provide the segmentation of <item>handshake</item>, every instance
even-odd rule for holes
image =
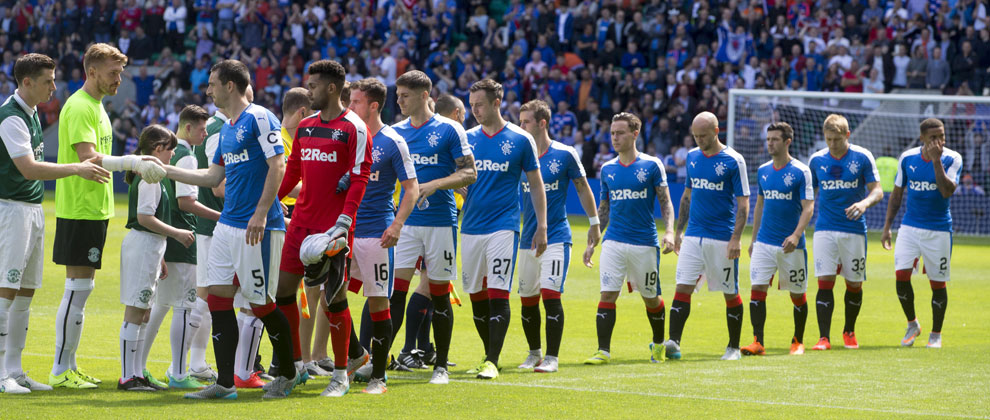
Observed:
[[[138,173],[145,182],[152,184],[160,182],[166,175],[166,171],[161,162],[157,159],[151,156],[126,155],[128,156],[104,156],[102,160],[102,166],[109,171],[133,171]]]

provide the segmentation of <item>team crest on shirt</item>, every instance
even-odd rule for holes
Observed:
[[[860,166],[860,164],[856,161],[851,161],[848,165],[847,167],[852,174],[857,174],[859,170]]]
[[[785,186],[790,187],[793,183],[795,177],[792,173],[788,173],[784,175],[783,180]]]
[[[433,131],[428,135],[427,140],[430,147],[435,147],[439,146],[439,144],[440,134],[435,131]]]
[[[718,162],[715,167],[715,171],[718,176],[720,176],[724,175],[727,169],[727,166],[722,162]]]
[[[513,145],[507,138],[506,140],[502,142],[500,146],[501,150],[504,155],[509,155],[512,153]]]
[[[141,290],[139,294],[139,300],[141,303],[145,303],[145,304],[149,302],[152,295],[152,291],[150,289],[144,288],[146,289]]]
[[[643,168],[639,168],[636,172],[635,175],[637,179],[640,183],[643,183],[647,181],[648,175],[647,171]]]
[[[555,159],[549,162],[548,168],[552,174],[558,174],[560,171],[561,161]]]
[[[381,159],[384,153],[384,152],[381,147],[374,146],[372,150],[372,157],[373,163],[378,163]]]
[[[186,300],[191,303],[196,302],[197,298],[196,289],[188,289],[186,295]]]
[[[17,269],[12,269],[8,271],[7,276],[7,281],[10,283],[15,284],[19,282],[21,278],[21,271]]]
[[[240,143],[244,141],[244,139],[246,131],[243,126],[239,126],[236,131],[235,134],[235,138],[238,143]]]

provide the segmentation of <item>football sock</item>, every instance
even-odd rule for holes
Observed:
[[[675,297],[670,309],[670,327],[669,338],[676,343],[680,344],[681,339],[684,326],[690,314],[691,304],[691,295],[683,293],[675,293]]]
[[[855,332],[855,325],[862,303],[863,292],[861,285],[855,290],[847,288],[844,297],[846,321],[845,321],[844,332]]]
[[[171,307],[167,305],[161,305],[153,303],[151,308],[148,322],[144,324],[142,334],[139,338],[143,343],[138,354],[139,360],[139,365],[143,367],[147,365],[151,349],[158,335],[161,326]],[[177,315],[173,314],[173,323]]]
[[[486,355],[488,354],[490,334],[489,327],[489,322],[491,315],[491,305],[489,301],[489,295],[487,290],[482,290],[481,292],[470,294],[470,298],[472,306],[474,324],[483,344],[483,349]]]
[[[522,304],[520,312],[520,317],[527,342],[529,346],[529,350],[537,350],[541,349],[541,333],[540,329],[542,323],[539,304],[540,295],[530,297],[521,297]]]
[[[94,282],[92,278],[86,279],[66,278],[64,294],[57,310],[56,319],[56,344],[52,374],[57,376],[68,370],[76,368],[75,354],[79,344],[84,321],[84,310],[85,304],[94,287]]]
[[[764,329],[766,318],[766,299],[767,293],[759,291],[751,291],[751,298],[750,306],[751,312],[751,322],[753,329],[754,336],[756,337],[756,341],[763,345],[764,343]]]
[[[199,322],[200,328],[196,329],[195,333],[191,341],[190,348],[189,362],[190,368],[196,371],[201,371],[205,369],[209,366],[206,362],[206,353],[212,325],[212,317],[206,300],[198,297],[195,304],[194,317],[198,314],[200,318]]]
[[[225,298],[209,295],[207,299],[212,321],[212,337],[218,376],[216,383],[226,388],[234,387],[235,355],[238,347],[239,335],[237,319],[233,307],[233,298]]]
[[[234,364],[235,373],[240,379],[247,380],[255,371],[255,360],[257,356],[262,330],[263,323],[251,313],[241,310],[237,317],[242,320],[235,352],[235,366]]]
[[[437,356],[435,363],[435,367],[447,367],[448,355],[451,340],[453,321],[453,314],[451,304],[449,299],[450,295],[448,283],[439,284],[431,283],[430,290],[434,305],[434,315],[432,321]]]
[[[833,292],[834,282],[819,281],[819,289],[816,296],[816,302],[817,318],[820,332],[819,337],[830,338],[830,331],[832,316],[834,309],[834,296]]]
[[[546,324],[545,329],[547,345],[546,356],[558,356],[564,324],[564,313],[559,291],[541,290],[544,308],[546,313]]]
[[[596,317],[596,328],[598,339],[598,349],[606,352],[610,351],[610,342],[613,330],[616,320],[616,307],[615,303],[603,302],[599,302]]]
[[[794,336],[798,343],[803,343],[803,339],[808,313],[808,307],[806,297],[803,293],[799,298],[792,297],[794,326]]]
[[[300,341],[300,313],[296,298],[296,294],[294,292],[292,295],[276,298],[275,302],[279,309],[284,315],[288,323],[288,332],[291,337],[291,342],[292,356],[293,360],[302,360],[302,355]]]
[[[653,343],[659,344],[664,342],[665,305],[661,297],[659,306],[652,308],[647,307],[646,310],[648,319],[651,326]]]
[[[0,298],[0,378],[4,378],[8,375],[5,369],[5,361],[6,357],[5,353],[6,349],[6,344],[9,333],[9,318],[10,308],[13,302],[11,299]]]
[[[351,328],[349,341],[348,348],[348,355],[349,359],[356,359],[362,357],[366,352],[365,348],[361,346],[357,333],[356,329],[354,328],[353,319],[351,319]]]
[[[372,378],[385,379],[385,370],[389,361],[388,353],[390,345],[389,341],[392,335],[391,330],[391,326],[390,311],[384,310],[371,314],[374,331],[372,341]]]
[[[406,307],[406,298],[410,284],[410,279],[405,279],[395,278],[393,284],[393,292],[390,298],[390,315],[392,322],[392,334],[393,332],[392,342],[394,342],[399,330],[402,325]]]
[[[16,296],[10,306],[9,315],[7,323],[6,352],[4,356],[4,360],[0,362],[0,366],[6,369],[7,374],[11,376],[15,376],[23,373],[21,362],[21,354],[25,347],[29,321],[31,296]],[[2,347],[2,340],[0,340],[0,347]]]
[[[737,294],[733,300],[726,301],[726,317],[729,336],[729,340],[728,347],[739,349],[741,331],[743,320],[744,311],[741,299]]]
[[[941,333],[941,331],[947,307],[947,295],[946,282],[940,282],[932,281],[930,282],[932,289],[933,296],[932,299],[933,322],[931,331],[935,333]]]
[[[137,344],[139,332],[139,324],[129,323],[125,321],[122,325],[120,332],[121,370],[121,379],[126,380],[134,376],[141,376],[133,370],[137,363],[133,360],[138,357],[137,350]]]
[[[134,367],[134,372],[136,376],[143,377],[143,372],[146,367],[146,360],[141,356],[149,347],[145,338],[148,330],[146,322],[139,325],[136,352],[137,357],[133,357]]]
[[[191,310],[182,308],[174,308],[173,311],[170,329],[170,344],[172,357],[171,370],[171,374],[177,378],[183,378],[186,374],[186,352],[193,331],[191,317]]]
[[[488,351],[486,355],[488,360],[497,366],[510,322],[510,317],[511,313],[509,301],[510,291],[495,289],[490,289],[490,300],[491,312],[489,320],[489,327],[490,335]]]
[[[895,273],[896,283],[896,293],[908,322],[917,320],[914,305],[914,293],[913,288],[910,282],[912,271],[910,268],[905,270],[897,270]]]
[[[288,379],[294,379],[296,374],[296,369],[293,368],[294,364],[295,356],[293,352],[293,341],[289,322],[276,304],[273,302],[265,305],[252,308],[254,315],[264,324],[264,328],[268,331],[268,335],[273,351],[273,360],[277,358],[279,367],[278,372],[279,375]]]
[[[331,342],[335,369],[342,369],[346,371],[348,359],[348,349],[352,325],[350,313],[346,300],[328,304],[328,309],[327,314],[330,325],[331,335]]]
[[[370,304],[366,299],[362,310],[359,335],[359,345],[371,353],[371,340],[373,333],[373,328],[370,310]]]
[[[431,330],[433,314],[434,313],[432,298],[428,303],[427,313],[419,329],[419,333],[416,340],[418,349],[429,352],[435,351],[434,347],[431,342]]]
[[[420,330],[421,325],[425,321],[429,308],[432,303],[430,298],[414,292],[409,299],[405,317],[406,321],[405,340],[402,350],[402,352],[406,353],[410,352],[416,348],[416,343]]]

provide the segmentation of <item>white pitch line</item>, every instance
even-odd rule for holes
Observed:
[[[710,401],[757,404],[828,409],[835,409],[905,415],[932,416],[983,419],[990,419],[990,417],[966,414],[913,411],[858,407],[779,401],[771,401],[713,397],[678,394],[669,394],[618,390],[572,387],[540,384],[501,382],[455,379],[450,379],[451,382],[488,386],[499,386],[533,388],[550,389],[580,392],[605,393],[683,399],[690,399]],[[409,376],[393,376],[397,379],[424,379],[420,377]]]

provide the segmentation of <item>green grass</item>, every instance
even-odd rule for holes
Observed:
[[[362,395],[357,384],[345,398],[330,400],[318,397],[328,379],[315,379],[283,401],[261,401],[261,390],[241,391],[237,402],[190,402],[174,391],[146,394],[127,394],[115,391],[114,382],[119,376],[118,335],[123,314],[117,281],[125,208],[119,206],[107,242],[103,270],[97,273],[97,287],[88,303],[86,325],[78,355],[79,365],[105,382],[98,390],[39,392],[24,396],[0,396],[0,418],[189,418],[212,412],[224,417],[255,418],[343,415],[354,418],[436,418],[469,417],[492,418],[550,417],[659,418],[785,418],[990,417],[990,356],[990,313],[987,309],[990,240],[956,237],[948,315],[944,327],[944,349],[930,350],[923,347],[931,322],[928,282],[915,277],[916,305],[924,331],[914,349],[898,346],[906,325],[893,287],[893,252],[883,250],[877,237],[871,234],[863,310],[858,323],[859,350],[836,349],[799,356],[786,355],[792,331],[791,305],[785,292],[773,290],[768,298],[767,357],[749,357],[737,362],[719,362],[727,341],[723,298],[715,293],[696,294],[682,342],[683,360],[651,365],[647,345],[652,337],[639,295],[624,293],[618,304],[618,319],[612,343],[612,364],[592,367],[580,363],[596,349],[595,316],[599,286],[597,271],[579,264],[583,239],[576,240],[564,301],[567,318],[559,373],[543,375],[515,370],[527,350],[518,315],[518,299],[512,299],[513,318],[502,359],[504,370],[496,381],[481,382],[463,372],[483,355],[465,294],[465,307],[456,308],[451,360],[460,363],[452,372],[450,385],[442,388],[427,384],[429,371],[392,375],[386,396]],[[34,378],[45,381],[53,359],[55,314],[62,292],[64,271],[46,257],[45,284],[33,302],[31,328],[23,364]],[[150,370],[162,375],[169,359],[167,319],[151,353]],[[672,254],[661,259],[661,283],[668,303],[672,297],[676,259]],[[54,203],[46,201],[48,253],[54,236]],[[740,263],[742,296],[748,302],[748,257]],[[809,317],[805,341],[813,345],[818,330],[814,314]],[[586,226],[584,218],[574,218],[575,238],[584,238]],[[844,312],[837,307],[832,335],[838,339]],[[351,309],[357,321],[363,298],[351,295]],[[749,342],[751,328],[747,319],[743,328],[744,345]],[[261,352],[267,358],[273,354],[266,339]],[[811,282],[809,302],[818,288]],[[841,285],[835,294],[841,303]]]

